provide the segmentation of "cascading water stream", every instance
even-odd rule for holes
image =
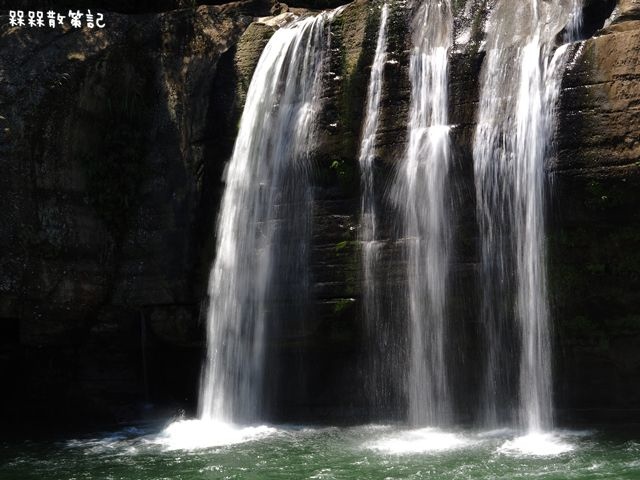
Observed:
[[[531,433],[546,430],[552,426],[551,359],[550,325],[546,283],[544,201],[544,162],[550,151],[554,126],[554,111],[565,61],[566,45],[554,50],[554,43],[559,32],[566,27],[571,38],[579,27],[580,4],[575,0],[557,0],[549,2],[499,0],[489,19],[486,57],[483,64],[478,122],[474,142],[474,163],[477,209],[480,231],[483,304],[481,316],[487,338],[486,379],[483,410],[486,424],[492,426],[511,420],[514,413],[509,399],[516,395],[518,399],[516,412],[521,426]],[[513,364],[514,342],[518,345],[520,359],[517,372],[508,367]]]
[[[387,28],[389,8],[386,2],[382,7],[374,60],[372,65],[368,89],[365,118],[359,157],[361,172],[362,197],[361,204],[361,228],[360,237],[362,244],[363,296],[364,314],[371,339],[370,343],[373,350],[370,354],[368,388],[374,407],[381,404],[387,380],[383,375],[384,367],[381,363],[385,361],[382,353],[384,336],[381,332],[381,316],[380,287],[378,279],[378,265],[380,244],[377,231],[378,213],[376,207],[376,193],[374,179],[375,143],[379,120],[379,111],[382,92],[383,74],[387,53]]]
[[[336,11],[298,20],[274,33],[263,51],[250,84],[234,150],[226,172],[226,185],[218,220],[216,258],[210,274],[207,348],[207,355],[201,385],[199,412],[201,419],[225,422],[250,422],[258,419],[264,407],[265,344],[271,301],[281,293],[278,289],[288,289],[291,298],[301,297],[303,303],[307,284],[306,279],[311,201],[308,170],[308,155],[313,145],[315,120],[319,107],[323,63],[328,34],[327,22]]]
[[[453,22],[450,1],[424,1],[418,6],[413,25],[413,46],[410,58],[411,97],[408,148],[398,171],[393,191],[393,199],[401,214],[407,262],[407,311],[409,319],[408,344],[409,367],[407,380],[408,414],[409,422],[414,425],[436,425],[446,423],[450,413],[446,354],[446,296],[448,275],[450,228],[448,214],[447,185],[450,162],[448,111],[448,54],[453,42]]]

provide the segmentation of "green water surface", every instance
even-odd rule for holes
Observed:
[[[640,479],[640,442],[630,436],[600,432],[556,432],[539,451],[518,450],[514,431],[479,432],[466,431],[444,432],[429,429],[409,430],[387,426],[370,426],[343,428],[262,427],[255,430],[237,432],[228,439],[216,437],[215,426],[188,427],[172,434],[130,429],[119,432],[69,440],[0,443],[0,479],[249,479],[518,479],[525,478],[548,479]],[[534,438],[532,450],[539,448]],[[197,448],[208,443],[214,446]],[[217,438],[207,440],[209,434]],[[224,445],[225,441],[238,443]]]

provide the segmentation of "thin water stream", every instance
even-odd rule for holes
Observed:
[[[486,336],[486,375],[482,414],[485,424],[490,426],[518,423],[528,431],[549,430],[553,423],[550,320],[547,293],[545,231],[545,163],[552,151],[556,103],[565,62],[566,45],[555,49],[557,36],[566,26],[571,37],[579,26],[579,10],[581,3],[574,0],[546,2],[499,0],[492,11],[487,28],[486,55],[483,63],[478,121],[473,147],[477,212],[480,231],[481,261],[482,309],[480,313]]]
[[[451,157],[448,118],[448,54],[453,42],[453,19],[449,0],[435,2],[425,1],[418,5],[412,25],[413,44],[410,56],[411,97],[408,130],[408,147],[397,173],[392,195],[401,217],[403,241],[406,252],[406,299],[409,328],[407,335],[409,362],[406,381],[409,422],[414,425],[440,425],[450,420],[450,405],[447,363],[447,292],[449,273],[450,212],[447,188]]]
[[[360,239],[362,243],[363,300],[363,309],[369,340],[367,392],[371,395],[372,408],[376,409],[383,403],[390,380],[387,375],[390,358],[385,354],[387,338],[384,332],[384,325],[382,297],[384,285],[380,284],[380,257],[381,239],[379,238],[378,225],[380,213],[377,205],[379,194],[376,189],[374,160],[376,156],[375,144],[379,121],[380,105],[384,80],[383,76],[387,53],[387,33],[389,13],[389,6],[385,3],[381,9],[379,26],[374,59],[371,67],[359,160],[361,171],[361,222]]]

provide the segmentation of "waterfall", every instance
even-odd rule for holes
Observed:
[[[410,56],[411,101],[408,131],[408,148],[398,171],[392,194],[394,203],[398,206],[403,226],[403,234],[406,251],[407,313],[409,318],[408,347],[409,366],[407,379],[408,419],[413,425],[433,425],[445,423],[450,413],[449,391],[445,353],[446,329],[445,325],[450,233],[448,213],[447,184],[450,161],[448,114],[448,52],[453,43],[453,20],[449,0],[433,1],[425,0],[419,6],[413,22],[413,45]]]
[[[274,33],[261,55],[248,90],[246,102],[232,156],[225,173],[226,184],[217,225],[217,250],[209,281],[210,302],[207,321],[207,353],[201,385],[199,412],[201,419],[245,422],[258,419],[264,410],[266,360],[265,347],[267,331],[281,312],[273,304],[285,297],[304,305],[308,286],[306,277],[312,202],[309,183],[309,155],[314,139],[314,121],[319,109],[323,62],[328,35],[326,25],[336,11],[298,20]]]
[[[547,296],[545,254],[544,187],[545,182],[544,163],[550,151],[554,127],[554,113],[567,49],[566,45],[554,50],[554,43],[559,32],[569,24],[569,31],[577,29],[580,5],[576,0],[526,1],[499,0],[489,19],[485,58],[481,78],[480,103],[473,150],[476,196],[481,248],[481,287],[484,295],[481,316],[487,340],[486,376],[483,406],[485,423],[492,426],[507,421],[517,414],[521,426],[532,432],[548,429],[552,426],[551,350],[549,310]],[[520,359],[513,370],[514,355],[519,348]],[[518,397],[515,413],[509,398]]]
[[[583,13],[583,0],[571,0],[569,18],[564,37],[564,42],[572,42],[577,41],[580,37],[584,22]]]
[[[370,346],[373,351],[369,355],[370,363],[369,370],[368,388],[374,408],[379,406],[385,394],[387,379],[384,374],[385,361],[383,353],[386,336],[383,332],[381,310],[381,290],[378,278],[378,266],[380,245],[377,231],[378,213],[376,207],[376,192],[374,182],[375,139],[378,126],[384,67],[386,61],[387,31],[389,8],[386,3],[382,6],[375,53],[368,86],[365,117],[359,157],[361,172],[361,224],[360,239],[362,244],[363,292],[364,315],[370,337]]]

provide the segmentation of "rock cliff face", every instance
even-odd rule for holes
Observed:
[[[207,162],[209,151],[217,149],[212,132],[217,132],[219,119],[211,115],[216,69],[224,54],[234,47],[252,20],[256,6],[247,2],[215,7],[203,7],[140,17],[111,14],[106,17],[108,28],[97,31],[11,29],[4,20],[1,34],[2,102],[2,224],[0,238],[2,251],[0,309],[2,320],[2,371],[11,386],[2,400],[18,421],[48,417],[66,422],[82,417],[111,420],[139,415],[128,410],[148,399],[166,404],[193,403],[199,369],[202,337],[199,314],[211,253],[210,241],[223,164]]]
[[[230,155],[246,91],[256,62],[274,27],[256,19],[273,9],[268,3],[248,1],[137,16],[108,14],[108,28],[98,31],[11,29],[4,19],[0,31],[0,160],[3,165],[0,238],[0,370],[5,387],[1,405],[16,424],[42,421],[108,423],[142,418],[150,405],[164,412],[194,408],[204,341],[203,314],[208,270],[215,252],[215,222],[225,162]],[[634,347],[640,339],[640,81],[640,6],[637,0],[600,1],[585,2],[585,25],[595,34],[574,51],[564,79],[558,112],[557,155],[550,163],[549,263],[556,346],[556,402],[566,422],[640,418],[640,355]],[[364,350],[360,303],[358,146],[368,78],[379,20],[377,4],[356,0],[334,21],[315,159],[312,264],[314,307],[302,334],[293,318],[270,347],[286,371],[276,379],[276,419],[330,421],[363,419],[365,407],[359,379]],[[469,42],[456,48],[451,61],[451,118],[455,145],[457,197],[454,316],[460,350],[468,354],[450,359],[459,373],[455,389],[474,389],[473,357],[477,355],[475,306],[477,253],[471,150],[483,54],[476,52],[480,29],[471,21],[455,28],[470,28]],[[404,148],[409,97],[407,8],[393,4],[390,29],[377,164],[382,188]],[[385,273],[392,302],[401,261],[390,241],[384,248]],[[331,2],[292,2],[291,7],[326,8]],[[463,413],[473,410],[472,398],[458,407]],[[485,2],[478,1],[477,15],[482,16]],[[272,7],[277,13],[289,8],[281,4]]]
[[[640,339],[639,295],[640,279],[640,218],[638,209],[640,180],[640,48],[640,2],[622,1],[618,7],[613,23],[584,44],[575,54],[575,58],[565,76],[560,106],[557,139],[558,159],[549,166],[552,177],[552,213],[550,233],[550,260],[558,346],[557,369],[559,377],[557,391],[564,407],[581,410],[578,414],[587,417],[596,411],[610,418],[624,419],[632,409],[637,419],[640,395],[635,385],[640,371],[640,358],[634,346]]]

